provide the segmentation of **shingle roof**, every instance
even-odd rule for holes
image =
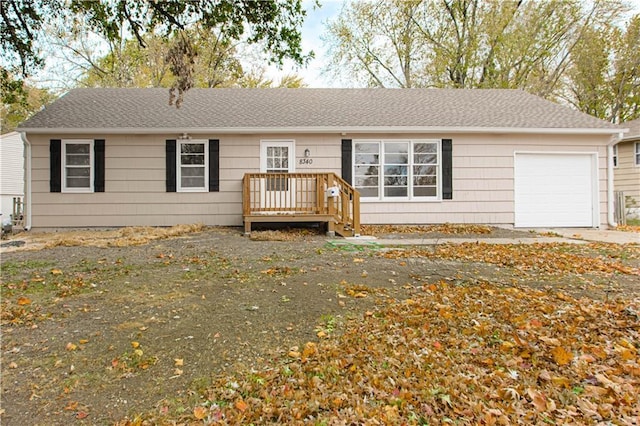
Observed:
[[[640,118],[622,123],[621,123],[620,127],[629,129],[629,132],[625,134],[622,140],[631,140],[640,139]]]
[[[265,131],[297,130],[318,131],[324,130],[347,131],[374,129],[436,129],[489,131],[495,129],[579,129],[610,133],[617,131],[618,126],[519,90],[485,89],[221,89],[192,89],[186,93],[181,108],[168,106],[168,89],[135,89],[105,88],[101,89],[74,89],[23,123],[18,130],[25,131],[70,131],[109,130],[151,132],[170,129],[174,131],[222,130],[238,132],[253,129]]]

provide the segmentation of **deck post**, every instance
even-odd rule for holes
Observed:
[[[244,236],[250,235],[251,231],[251,221],[246,218],[250,213],[251,208],[250,201],[251,200],[250,185],[251,180],[250,176],[245,174],[242,181],[242,188],[243,186],[242,195],[242,201],[244,224]]]
[[[328,223],[327,232],[327,236],[334,237],[335,235],[335,219],[334,217],[336,213],[336,201],[334,197],[329,197],[326,192],[323,194],[327,204],[327,212],[330,218]],[[335,185],[333,172],[332,173],[327,174],[327,189],[332,187]]]
[[[360,221],[360,195],[358,191],[353,191],[353,228],[354,236],[360,237],[360,230],[361,226]]]
[[[325,175],[319,175],[315,177],[316,187],[316,214],[325,214],[325,199],[324,180],[326,179]]]

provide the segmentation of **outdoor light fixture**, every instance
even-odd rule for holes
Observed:
[[[304,157],[306,158],[310,157],[311,152],[310,151],[308,148],[304,150]]]
[[[178,138],[181,140],[191,140],[191,136],[190,136],[185,132]]]

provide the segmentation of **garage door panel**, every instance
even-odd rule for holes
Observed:
[[[515,194],[515,227],[590,227],[594,225],[595,194],[594,196],[595,168],[592,154],[568,154],[520,153],[515,156],[514,186]]]

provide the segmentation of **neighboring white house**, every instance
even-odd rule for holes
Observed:
[[[13,197],[24,197],[24,151],[23,142],[18,132],[12,132],[4,135],[0,135],[0,210],[2,221],[10,216],[13,210]]]

